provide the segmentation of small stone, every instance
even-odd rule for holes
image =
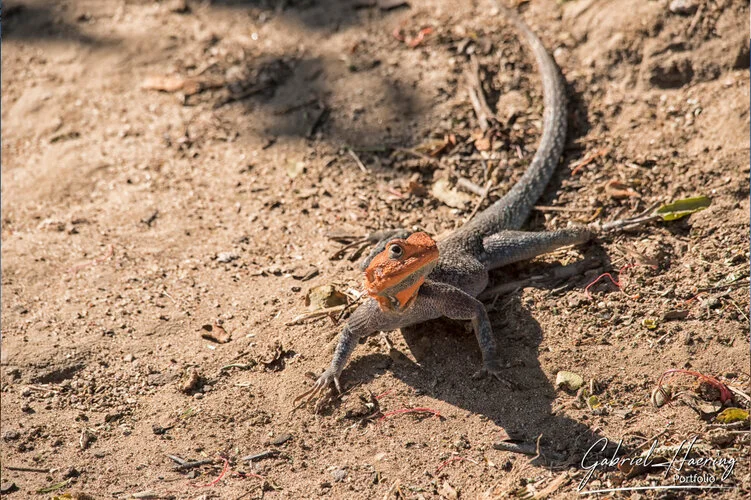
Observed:
[[[31,414],[35,412],[28,402],[26,402],[22,405],[21,410],[22,412]]]
[[[128,363],[133,362],[135,358],[133,354],[128,354],[123,357],[123,361]]]
[[[346,469],[345,471],[343,468],[339,468],[331,472],[332,477],[333,477],[336,482],[340,482],[344,480],[346,478],[347,474]]]
[[[107,423],[115,421],[120,419],[124,416],[123,415],[122,413],[107,413],[106,415],[105,413],[104,421]]]
[[[237,254],[230,252],[222,252],[217,255],[216,260],[221,263],[229,263],[240,258]]]
[[[168,11],[179,14],[186,14],[191,11],[190,7],[187,2],[187,0],[174,0],[168,4]]]
[[[74,467],[70,467],[65,470],[65,471],[63,475],[63,478],[70,478],[79,477],[81,473]]]
[[[20,490],[14,482],[2,482],[2,484],[0,484],[0,493],[5,494],[11,493]]]
[[[204,396],[203,393],[199,392],[197,392],[193,395],[194,399],[198,400],[203,399]]]
[[[11,441],[19,439],[20,435],[19,431],[13,430],[7,430],[3,435],[3,440],[6,441]]]
[[[270,441],[270,444],[275,446],[279,446],[283,444],[292,439],[292,435],[287,433],[283,433]]]
[[[21,392],[21,396],[24,397],[28,397],[32,394],[32,390],[30,388],[26,387],[24,387]]]
[[[669,5],[670,12],[676,14],[685,16],[694,14],[697,10],[698,6],[695,0],[673,0]]]

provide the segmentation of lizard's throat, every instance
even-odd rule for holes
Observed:
[[[426,279],[422,276],[411,284],[397,291],[393,288],[377,294],[369,294],[376,300],[383,311],[402,311],[408,309],[414,302],[417,297],[419,289]]]

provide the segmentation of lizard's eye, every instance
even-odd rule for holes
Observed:
[[[389,247],[389,257],[393,259],[397,259],[401,257],[403,254],[403,250],[400,245],[394,244]]]

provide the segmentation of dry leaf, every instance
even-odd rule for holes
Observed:
[[[147,90],[157,90],[167,92],[176,92],[181,91],[186,95],[192,95],[202,91],[202,84],[200,80],[189,78],[185,78],[177,76],[155,76],[146,78],[140,88]]]
[[[210,324],[203,325],[202,330],[201,337],[208,340],[216,342],[222,344],[229,342],[231,339],[231,335],[219,324],[215,323],[213,326]]]
[[[432,185],[431,193],[434,197],[448,206],[455,208],[464,209],[467,204],[471,202],[471,197],[467,194],[460,192],[456,189],[450,187],[447,179],[439,179]]]
[[[640,198],[641,196],[626,184],[620,181],[616,180],[611,180],[606,183],[605,187],[605,191],[611,198],[616,199],[624,199],[632,197]]]

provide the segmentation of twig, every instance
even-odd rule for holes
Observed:
[[[249,369],[254,367],[256,365],[252,364],[233,363],[220,367],[220,371],[228,370],[226,369],[232,368]]]
[[[180,457],[173,455],[171,455],[167,454],[166,456],[177,463],[179,465],[184,465],[186,462],[186,460],[185,460]]]
[[[750,403],[751,403],[751,396],[734,387],[727,385],[725,386],[734,394],[743,398]]]
[[[695,15],[694,16],[687,29],[687,35],[691,36],[697,24],[703,13],[704,8],[704,4],[700,3]]]
[[[50,473],[50,469],[35,468],[22,466],[16,466],[6,465],[2,467],[7,470],[14,471],[24,472],[41,473]]]
[[[319,319],[326,316],[331,313],[338,312],[342,311],[345,307],[345,305],[340,305],[322,309],[299,315],[290,321],[285,323],[285,326],[297,325],[308,319]]]
[[[586,212],[591,212],[596,210],[596,208],[581,208],[567,207],[549,206],[545,206],[539,205],[532,207],[536,210],[542,212]]]
[[[379,400],[384,397],[394,392],[394,389],[391,389],[384,392],[379,395],[374,397],[375,400]]]
[[[747,428],[749,425],[748,421],[740,421],[727,424],[709,424],[708,427],[711,428],[720,428],[729,430],[734,429],[743,428]]]
[[[589,298],[593,297],[589,291],[589,289],[597,283],[604,278],[608,278],[621,292],[625,294],[623,287],[620,281],[614,278],[610,272],[605,272],[596,277],[596,278],[585,287],[585,293]],[[631,264],[627,264],[622,267],[618,270],[619,278],[622,273],[626,270],[635,266]]]
[[[482,187],[467,179],[463,177],[458,177],[457,182],[457,186],[462,188],[479,196],[486,196],[487,189]]]
[[[329,260],[338,260],[343,257],[346,252],[350,249],[365,244],[369,243],[369,239],[357,239],[338,250],[338,251],[329,257]]]
[[[486,101],[482,87],[479,64],[474,54],[470,58],[469,85],[469,97],[477,117],[479,126],[483,132],[487,131],[489,127],[489,120],[492,118],[493,114]]]
[[[141,218],[141,222],[145,224],[149,227],[151,227],[153,223],[157,218],[159,215],[159,211],[155,210],[149,217],[142,219]]]
[[[201,466],[215,463],[215,459],[205,459],[203,460],[193,461],[174,466],[172,470],[178,471],[182,470],[186,470]]]
[[[545,282],[555,281],[569,278],[581,274],[586,271],[597,266],[600,262],[595,259],[587,259],[571,264],[555,268],[552,272],[544,275],[534,276],[524,280],[509,282],[487,289],[479,295],[479,300],[484,300],[492,298],[499,295],[511,292],[517,289],[540,285]]]
[[[595,159],[605,155],[610,152],[610,148],[606,147],[594,152],[591,152],[585,156],[585,158],[575,162],[570,165],[571,171],[572,176],[579,172],[582,168],[590,163]]]
[[[222,99],[214,104],[213,109],[217,109],[225,105],[236,101],[240,101],[245,99],[253,95],[261,92],[269,88],[271,84],[266,83],[257,85],[237,94],[231,94]]]
[[[635,448],[629,455],[633,456],[636,452],[646,447],[650,443],[655,441],[669,430],[671,423],[668,423],[664,429],[652,437],[648,439],[643,443]]]
[[[533,456],[536,458],[539,454],[539,450],[537,444],[527,443],[512,443],[503,441],[499,441],[492,444],[494,449]],[[557,461],[563,461],[564,457],[562,455],[552,452],[547,453],[550,459]]]
[[[210,487],[214,486],[220,482],[223,478],[229,469],[229,462],[225,457],[221,457],[224,463],[223,468],[219,476],[215,479],[209,483],[202,485],[193,485],[201,488],[206,487]]]
[[[490,191],[492,185],[492,181],[488,180],[485,187],[483,194],[476,204],[472,212],[469,216],[467,222],[473,219],[475,215],[476,215],[480,208],[487,198]]]
[[[360,170],[365,173],[368,173],[368,169],[366,167],[360,159],[356,152],[352,149],[351,148],[347,148],[348,153],[355,161]]]
[[[436,410],[430,408],[422,407],[417,408],[407,408],[396,410],[391,411],[384,414],[380,417],[379,422],[391,416],[404,414],[411,413],[431,413],[434,417],[441,418],[441,414]]]
[[[306,137],[309,138],[313,137],[313,136],[317,130],[323,123],[327,117],[329,113],[329,108],[324,105],[318,114],[315,118],[308,131]]]
[[[537,459],[541,456],[540,445],[541,439],[543,435],[543,433],[541,433],[538,437],[537,436],[535,448],[536,446],[536,453],[532,460],[536,460]]]
[[[261,460],[265,458],[270,458],[278,456],[281,452],[277,450],[266,450],[266,451],[252,455],[241,458],[241,461],[250,461]]]

